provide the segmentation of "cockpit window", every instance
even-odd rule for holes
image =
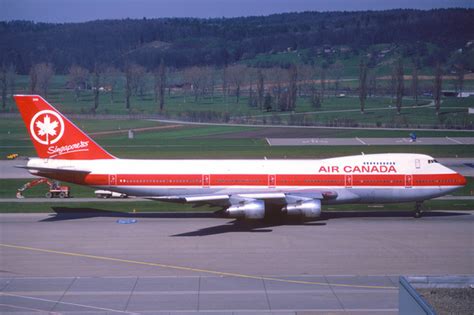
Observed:
[[[439,162],[435,159],[430,159],[432,160],[428,160],[428,164],[437,163]]]

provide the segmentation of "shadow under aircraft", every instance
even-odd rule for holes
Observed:
[[[172,235],[172,237],[181,237],[204,236],[237,232],[243,232],[264,233],[273,231],[271,227],[286,225],[303,226],[323,226],[327,224],[325,221],[346,218],[412,218],[412,212],[408,211],[332,211],[328,212],[323,212],[319,218],[310,220],[299,217],[288,216],[282,213],[271,213],[263,219],[259,220],[249,220],[233,219],[225,223],[193,231]],[[49,222],[102,217],[140,219],[163,218],[206,218],[223,219],[227,220],[230,219],[223,214],[223,210],[212,212],[148,212],[130,213],[93,208],[57,207],[51,207],[55,213],[44,219],[39,222]],[[436,211],[425,213],[425,217],[443,217],[467,215],[468,214],[460,212]]]

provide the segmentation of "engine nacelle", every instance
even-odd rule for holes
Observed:
[[[287,213],[289,215],[301,215],[307,218],[316,218],[320,216],[321,214],[321,200],[317,199],[316,200],[312,200],[304,201],[293,204],[289,204],[281,210]]]
[[[260,200],[251,200],[253,201],[242,202],[231,206],[227,208],[226,213],[229,217],[236,218],[256,219],[260,219],[264,218],[265,214],[265,205],[264,201]]]

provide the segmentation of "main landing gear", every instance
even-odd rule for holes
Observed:
[[[414,217],[415,218],[421,218],[423,215],[422,202],[416,202],[415,204]]]

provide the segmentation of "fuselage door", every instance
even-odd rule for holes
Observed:
[[[202,184],[203,188],[209,188],[210,184],[210,175],[208,174],[203,174],[202,177]]]
[[[111,186],[115,186],[117,182],[117,175],[115,174],[109,174],[109,185]]]
[[[420,160],[419,159],[415,159],[415,165],[416,169],[420,169]]]
[[[268,175],[268,187],[271,188],[275,188],[276,184],[276,175],[272,174]]]
[[[352,180],[352,174],[346,174],[345,177],[345,187],[348,188],[352,188],[353,183]]]
[[[405,187],[408,188],[412,188],[413,184],[413,176],[411,175],[405,175]]]

